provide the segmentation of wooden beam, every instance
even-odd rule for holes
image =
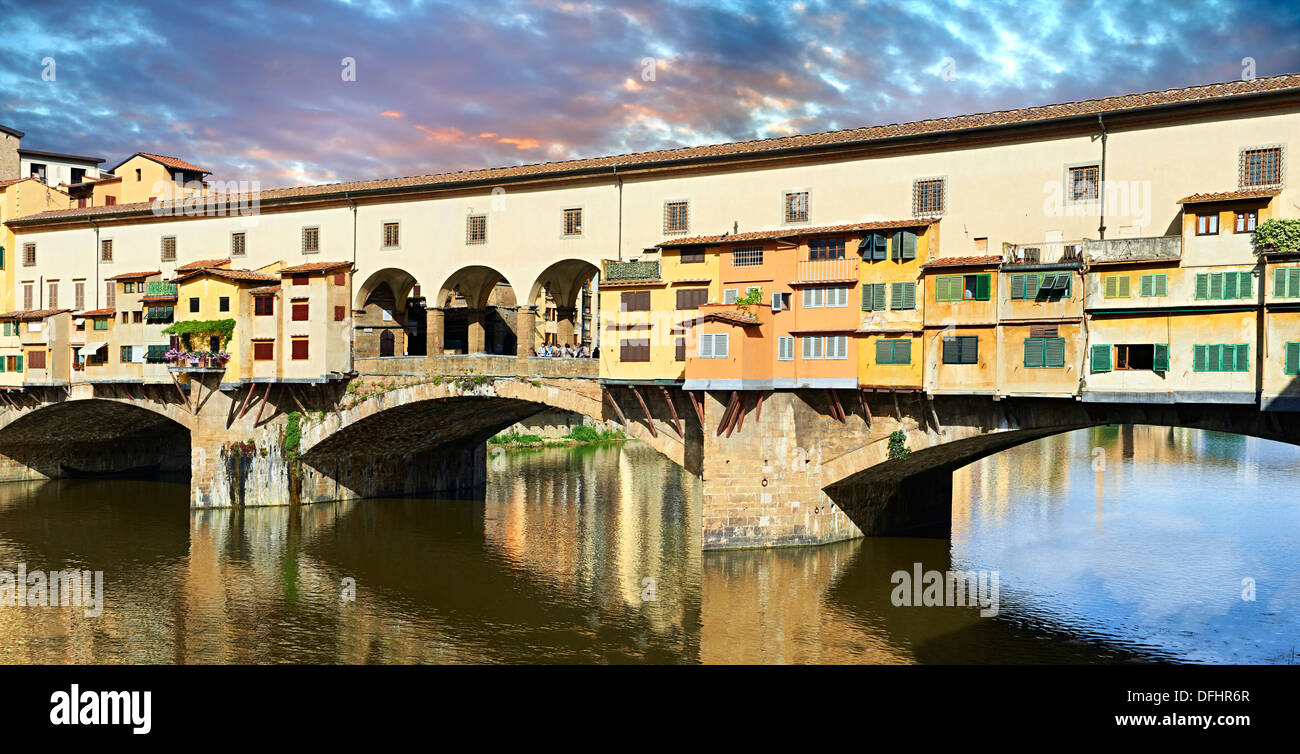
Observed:
[[[250,383],[246,397],[237,416],[237,419],[242,419],[247,409],[252,396],[254,393],[256,387],[254,383]]]
[[[738,432],[742,428],[746,412],[745,407],[746,395],[743,391],[739,393],[739,406],[736,417],[733,423],[734,427],[728,431],[727,435],[730,436],[732,429]]]
[[[897,392],[891,389],[890,393],[893,399],[897,421],[901,424],[904,421],[901,413],[901,409],[899,405]]]
[[[305,416],[309,413],[299,398],[296,388],[291,384],[288,385],[290,394],[301,413]]]
[[[670,393],[666,387],[661,387],[661,391],[666,402],[678,433],[684,440],[685,438],[682,424],[675,409],[675,406]]]
[[[846,413],[838,395],[838,390],[831,389],[831,395],[834,401],[839,418],[841,423],[846,423]]]
[[[601,387],[603,392],[613,408],[621,424],[627,427],[628,423],[614,397],[611,390],[605,387]]]
[[[756,423],[761,422],[761,411],[764,400],[767,393],[766,391],[761,391],[758,395],[756,407]]]
[[[648,427],[652,437],[657,437],[657,431],[654,425],[654,421],[646,403],[639,390],[638,386],[634,385],[629,387],[642,408],[646,418]]]
[[[941,434],[943,430],[938,418],[937,413],[931,400],[922,392],[920,394],[930,414],[931,419],[937,432]]]
[[[691,391],[684,391],[690,400],[699,421],[702,431],[704,430],[705,424],[705,418],[702,403],[701,404],[702,398],[697,398]]]
[[[858,390],[858,395],[861,407],[863,411],[867,427],[870,428],[872,423],[872,415],[865,397],[865,391],[861,389]]]
[[[268,381],[267,388],[259,405],[259,410],[254,421],[254,426],[256,427],[261,417],[263,411],[269,401],[269,395],[274,383]]]
[[[845,421],[843,417],[839,412],[840,407],[837,399],[831,389],[827,388],[824,390],[828,403],[830,413],[832,417],[842,423]]]
[[[733,390],[732,395],[728,403],[716,432],[715,436],[721,436],[726,429],[736,406],[738,395],[737,391]]]
[[[188,412],[189,410],[189,397],[181,387],[175,372],[170,372],[170,375],[177,390],[179,395],[184,403]]]

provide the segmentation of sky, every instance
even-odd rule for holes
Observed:
[[[106,3],[101,5],[0,0],[0,123],[27,132],[23,147],[106,157],[106,169],[139,150],[181,157],[212,171],[215,179],[260,181],[263,188],[502,166],[876,125],[1240,79],[1252,66],[1255,76],[1300,72],[1300,2],[1265,0],[1254,2],[884,2],[872,0],[773,2],[729,0],[662,2],[435,1]]]

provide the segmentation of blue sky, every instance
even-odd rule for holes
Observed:
[[[0,123],[28,132],[24,147],[103,156],[108,167],[137,150],[181,156],[228,180],[260,180],[265,187],[427,173],[854,127],[1240,79],[1245,57],[1254,58],[1257,76],[1300,71],[1300,4],[1292,2],[876,2],[526,2],[518,0],[455,2],[118,3],[98,5],[0,2]],[[355,59],[355,81],[343,81],[343,58]]]

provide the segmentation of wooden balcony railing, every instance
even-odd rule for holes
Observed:
[[[839,282],[856,281],[858,277],[858,259],[843,259],[808,261],[797,261],[796,282],[806,283]]]

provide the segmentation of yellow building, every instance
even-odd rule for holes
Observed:
[[[176,283],[178,304],[174,312],[175,322],[166,331],[179,336],[178,349],[182,354],[170,359],[172,371],[184,374],[216,372],[222,374],[221,385],[237,385],[251,378],[253,371],[249,336],[251,328],[250,320],[254,304],[252,290],[279,282],[278,263],[268,270],[258,271],[233,269],[223,266],[201,267],[177,275],[172,282]]]
[[[998,267],[1003,258],[997,255],[932,258],[923,265],[925,298],[924,312],[926,362],[924,380],[925,391],[930,394],[997,394],[997,351]]]
[[[0,310],[9,311],[15,309],[14,292],[15,270],[31,262],[36,263],[34,258],[24,259],[21,249],[17,249],[14,231],[6,224],[9,220],[50,210],[67,209],[70,205],[70,197],[60,190],[47,186],[38,179],[29,177],[0,182]],[[35,254],[34,244],[30,249],[32,258]]]
[[[858,331],[858,381],[860,387],[870,390],[920,390],[923,386],[925,355],[923,332],[926,301],[923,268],[938,243],[939,221],[933,220],[921,225],[889,224],[864,236],[860,242],[858,272],[860,283],[862,316]]]
[[[1082,242],[1053,241],[1028,244],[1007,244],[999,274],[998,316],[999,326],[997,368],[998,395],[1006,396],[1051,397],[1073,397],[1078,394],[1086,348],[1086,337],[1083,326],[1084,283],[1082,276]]]
[[[102,197],[114,196],[113,204],[129,204],[149,201],[158,197],[169,199],[207,195],[206,178],[211,172],[179,158],[142,152],[138,152],[110,170],[115,180],[98,185],[96,196],[101,204],[110,203]]]

